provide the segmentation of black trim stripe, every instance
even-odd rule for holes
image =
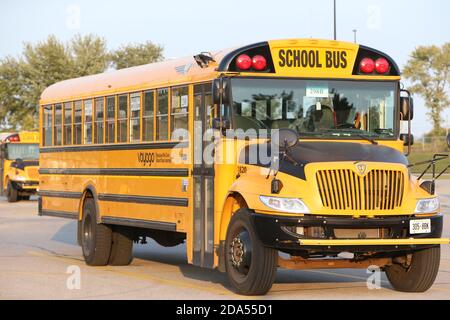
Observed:
[[[95,145],[67,146],[57,147],[46,147],[40,148],[40,153],[78,152],[104,151],[111,151],[134,150],[162,149],[182,148],[186,148],[189,146],[187,142],[158,142],[160,143],[142,144],[117,144]]]
[[[126,226],[143,228],[148,229],[153,229],[169,231],[176,231],[176,224],[174,223],[162,222],[136,219],[122,218],[103,216],[102,219],[102,223],[107,224],[119,225]]]
[[[157,168],[140,169],[120,168],[81,168],[77,169],[71,168],[43,168],[39,170],[39,174],[46,175],[52,174],[61,175],[98,175],[121,176],[153,176],[176,177],[189,177],[189,170],[186,168],[177,169],[179,168],[165,168],[161,169]]]
[[[39,196],[44,197],[62,198],[75,199],[79,199],[82,197],[82,193],[80,192],[59,191],[42,190],[41,189],[38,193]]]
[[[149,204],[158,205],[173,206],[188,207],[188,198],[159,197],[153,196],[134,196],[130,195],[110,194],[99,194],[97,199],[101,201],[120,202],[132,203],[143,204]]]
[[[74,219],[78,219],[78,213],[74,212],[57,211],[49,210],[41,210],[43,211],[39,214],[42,216],[49,216],[63,218]]]

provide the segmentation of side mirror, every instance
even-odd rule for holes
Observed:
[[[222,104],[226,105],[230,103],[231,90],[231,86],[230,79],[228,78],[218,78],[220,79],[215,79],[213,80],[212,89],[213,103],[218,105]]]
[[[404,146],[410,146],[414,145],[414,137],[411,133],[411,135],[407,134],[401,134],[400,136],[400,140],[404,142]]]
[[[401,97],[400,100],[400,111],[402,116],[401,120],[405,121],[412,120],[413,120],[414,116],[414,101],[412,97],[408,96],[409,97]]]
[[[297,131],[290,129],[279,129],[272,134],[271,138],[272,144],[279,148],[281,152],[282,151],[286,151],[294,147],[298,144],[299,140],[299,136],[297,132]]]

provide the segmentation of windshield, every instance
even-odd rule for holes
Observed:
[[[7,159],[10,160],[22,159],[23,160],[38,160],[39,158],[39,144],[15,144],[11,143],[7,145]]]
[[[232,88],[235,129],[250,130],[291,128],[295,130],[302,136],[325,137],[357,137],[365,136],[373,138],[387,138],[394,137],[395,127],[395,104],[397,92],[397,86],[395,82],[322,81],[314,80],[288,80],[266,79],[232,79]]]

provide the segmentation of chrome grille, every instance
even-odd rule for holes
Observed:
[[[316,173],[316,177],[319,189],[320,196],[324,207],[333,210],[394,210],[402,205],[404,189],[404,174],[402,171],[388,170],[372,170],[362,177],[352,170],[344,169],[336,170],[321,170]]]

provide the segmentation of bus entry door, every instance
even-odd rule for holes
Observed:
[[[194,210],[193,217],[193,264],[199,266],[209,268],[213,268],[214,264],[214,163],[211,155],[214,151],[208,153],[208,150],[214,150],[212,137],[208,138],[205,132],[211,128],[212,100],[212,96],[211,91],[212,85],[209,83],[194,86],[194,155],[193,178],[193,197],[194,201],[193,210]]]

